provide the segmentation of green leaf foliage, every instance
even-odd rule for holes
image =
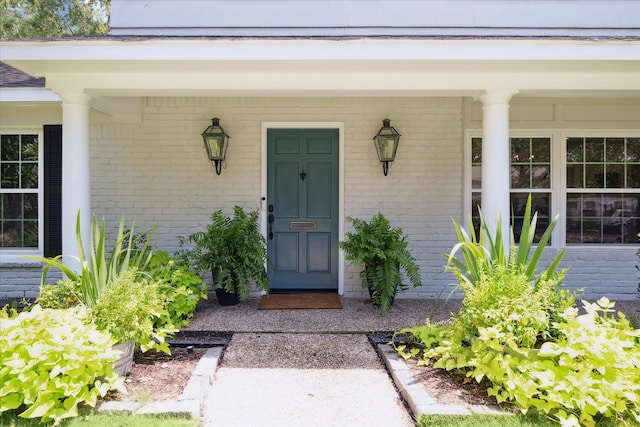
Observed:
[[[266,242],[264,236],[260,233],[258,220],[259,216],[258,210],[246,211],[240,206],[235,206],[233,217],[225,216],[221,209],[211,214],[211,220],[204,231],[194,233],[185,238],[181,238],[181,250],[178,254],[179,259],[199,274],[211,272],[213,279],[213,289],[222,289],[238,295],[240,301],[245,301],[251,289],[251,283],[255,283],[259,289],[268,292],[269,288],[266,267],[270,262],[267,257]]]
[[[379,308],[381,314],[386,314],[398,290],[405,290],[409,288],[402,280],[401,268],[405,272],[408,279],[414,287],[422,286],[419,269],[414,258],[408,250],[408,243],[401,228],[392,228],[387,218],[380,211],[369,222],[355,218],[348,218],[352,223],[354,231],[346,233],[344,241],[339,242],[340,248],[344,250],[347,259],[365,266],[360,274],[363,288],[369,288],[372,302]]]
[[[167,314],[156,318],[154,327],[159,328],[171,324],[177,329],[181,329],[189,324],[199,301],[207,298],[207,286],[201,278],[194,272],[190,271],[187,266],[178,264],[166,251],[156,251],[149,266],[153,280],[159,282],[159,293],[165,297]]]
[[[145,240],[139,245],[140,241],[133,232],[135,223],[135,219],[129,230],[125,232],[124,214],[121,217],[115,242],[110,250],[107,247],[107,237],[104,217],[100,224],[94,214],[91,219],[90,240],[87,252],[82,240],[80,211],[78,212],[76,223],[76,238],[80,270],[79,274],[61,261],[62,256],[51,258],[24,256],[45,263],[41,279],[41,288],[45,285],[48,272],[51,267],[61,270],[68,279],[79,284],[83,303],[89,307],[95,305],[103,290],[114,277],[130,269],[145,271],[148,267],[153,254],[153,247],[148,243],[156,228],[145,234]]]
[[[77,416],[79,404],[95,406],[98,398],[104,396],[108,390],[121,387],[122,381],[112,369],[119,352],[112,350],[113,340],[109,334],[100,331],[92,324],[87,309],[81,306],[70,309],[45,309],[35,304],[30,311],[24,311],[18,314],[0,310],[0,413],[17,410],[22,418],[40,418],[42,422],[53,421],[57,423],[66,418]]]
[[[505,248],[501,224],[501,219],[497,220],[495,237],[492,235],[480,212],[481,221],[480,230],[476,231],[470,217],[469,220],[469,233],[454,221],[452,221],[459,241],[452,249],[449,254],[443,254],[447,260],[446,268],[453,273],[460,282],[474,283],[478,281],[482,271],[489,271],[497,266],[513,267],[518,266],[524,266],[526,276],[531,280],[535,275],[544,250],[551,237],[552,232],[558,220],[557,215],[545,230],[532,255],[537,221],[537,212],[531,216],[531,195],[529,195],[526,206],[519,243],[516,247],[513,228],[511,228],[510,238],[511,248]],[[544,270],[550,274],[556,270],[564,255],[564,248]],[[458,252],[462,252],[462,259],[455,258]]]
[[[169,348],[165,338],[177,330],[171,323],[167,322],[160,327],[156,328],[157,319],[169,318],[164,295],[161,291],[161,281],[154,280],[146,274],[141,273],[134,269],[130,269],[116,276],[103,291],[95,305],[91,309],[91,315],[98,329],[109,332],[119,343],[134,340],[144,352],[151,348],[168,353]]]
[[[1,0],[0,5],[0,38],[31,38],[98,35],[107,34],[109,30],[108,22],[110,9],[110,0]]]

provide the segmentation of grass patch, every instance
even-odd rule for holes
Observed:
[[[558,422],[539,414],[515,415],[484,415],[462,416],[430,415],[422,415],[417,423],[417,427],[557,427],[560,425]],[[601,418],[596,420],[596,426],[601,427],[639,426],[639,424],[631,419],[620,420],[608,418],[605,419]]]
[[[111,414],[90,414],[71,419],[61,423],[61,427],[195,427],[199,426],[199,421],[191,419],[167,415],[133,415]],[[0,415],[0,427],[36,427],[51,426],[53,423],[41,424],[38,419],[26,419],[17,417],[15,412],[6,412]]]
[[[559,424],[543,416],[534,414],[528,415],[519,415],[484,415],[462,416],[428,415],[422,415],[417,424],[418,427],[557,427]]]

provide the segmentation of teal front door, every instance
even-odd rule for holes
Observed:
[[[270,287],[272,291],[338,291],[338,165],[339,137],[337,129],[270,129],[267,133],[267,237],[268,254],[274,267],[270,272]]]

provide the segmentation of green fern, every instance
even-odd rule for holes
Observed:
[[[211,272],[213,276],[213,289],[223,289],[230,293],[237,294],[240,301],[246,300],[250,290],[252,280],[262,291],[269,292],[269,282],[265,265],[270,265],[266,252],[266,241],[259,229],[258,218],[259,214],[258,210],[247,212],[240,206],[235,206],[233,217],[225,216],[220,209],[211,215],[211,220],[205,231],[193,233],[186,238],[181,238],[181,247],[193,244],[192,248],[182,249],[177,256],[192,268],[199,273]]]
[[[418,267],[415,260],[408,250],[408,244],[401,228],[392,228],[389,221],[379,211],[370,222],[355,218],[347,218],[353,223],[354,231],[347,233],[344,240],[338,244],[344,251],[347,259],[365,266],[360,274],[363,288],[369,288],[372,302],[379,308],[381,314],[386,314],[398,290],[407,290],[409,286],[402,282],[401,268],[405,272],[408,279],[415,288],[422,285]]]

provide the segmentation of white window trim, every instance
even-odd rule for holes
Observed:
[[[640,138],[640,130],[636,129],[622,129],[608,130],[596,129],[592,130],[588,129],[565,129],[559,132],[559,140],[562,141],[561,150],[562,170],[562,181],[558,193],[562,200],[561,226],[563,246],[573,249],[583,249],[604,248],[616,250],[628,250],[631,248],[640,248],[640,243],[636,244],[571,244],[567,245],[566,240],[566,194],[570,191],[566,187],[566,146],[565,142],[567,138],[574,137],[625,137]],[[571,189],[571,192],[580,192],[581,189]],[[625,189],[619,189],[619,192],[624,192]],[[640,194],[640,189],[635,190]]]
[[[568,191],[566,187],[566,138],[573,137],[640,137],[640,131],[636,129],[617,129],[613,130],[569,129],[556,130],[548,129],[512,129],[509,134],[509,138],[528,137],[532,138],[543,137],[551,138],[551,204],[552,208],[550,214],[552,218],[559,214],[559,220],[552,234],[552,243],[550,247],[554,249],[568,248],[582,250],[604,249],[625,250],[640,248],[640,243],[636,244],[566,244],[566,195]],[[483,138],[482,130],[465,130],[463,151],[464,159],[464,183],[463,187],[464,201],[463,208],[464,220],[463,225],[466,229],[468,225],[467,220],[471,214],[472,177],[471,158],[471,144],[472,138]]]
[[[44,135],[42,126],[38,127],[28,126],[4,126],[0,128],[0,134],[33,134],[38,135],[38,233],[38,248],[30,249],[10,249],[0,248],[0,264],[22,265],[21,264],[32,266],[39,263],[36,261],[24,258],[25,255],[39,256],[43,256],[44,250]]]

